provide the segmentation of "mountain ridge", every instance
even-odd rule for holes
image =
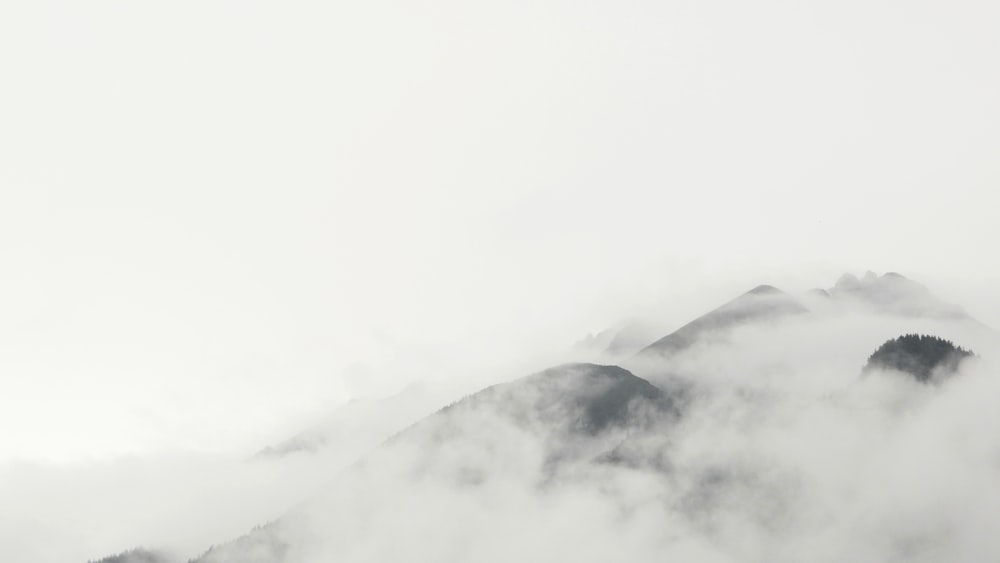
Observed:
[[[672,355],[683,351],[710,334],[723,332],[745,323],[777,320],[785,316],[809,313],[808,309],[792,296],[772,285],[759,285],[737,297],[687,323],[676,330],[640,350],[635,357],[651,357]]]
[[[496,455],[496,448],[512,444],[503,441],[495,442],[482,418],[496,416],[512,426],[541,437],[543,478],[551,478],[564,463],[576,461],[607,462],[632,431],[649,431],[659,423],[676,421],[682,414],[677,400],[652,383],[619,366],[584,363],[567,363],[487,387],[450,404],[393,435],[375,450],[344,471],[340,478],[363,474],[370,464],[398,459],[392,457],[394,449],[403,448],[411,453],[404,456],[409,466],[392,468],[412,476],[431,476],[468,486],[476,486],[491,469],[478,463],[479,456],[454,456],[449,453],[459,443],[466,443],[476,451],[483,449]],[[238,561],[242,563],[277,563],[285,561],[291,547],[281,535],[287,515],[225,544],[212,547],[189,563],[209,563]],[[469,435],[470,427],[480,432]]]
[[[651,467],[668,473],[670,458],[643,459],[634,452],[643,450],[642,440],[652,435],[657,441],[663,437],[657,433],[682,419],[688,406],[687,397],[656,379],[652,381],[620,365],[582,362],[562,364],[478,390],[435,411],[396,431],[345,471],[359,470],[386,460],[378,457],[396,446],[412,449],[412,468],[393,468],[450,479],[464,487],[480,484],[492,469],[473,456],[469,460],[449,452],[461,443],[495,455],[507,444],[491,434],[490,416],[503,421],[503,425],[540,438],[544,476],[557,474],[562,464],[577,462]],[[757,323],[769,323],[816,312],[791,295],[771,285],[761,284],[680,327],[643,348],[636,356],[660,358],[680,353],[701,342],[720,342],[736,327]],[[961,310],[934,297],[925,287],[893,271],[879,276],[869,271],[862,279],[845,273],[830,290],[816,290],[815,298],[866,307],[874,303],[873,311],[908,318],[926,313],[933,319],[961,320],[972,319],[967,314],[934,316],[942,312]],[[211,549],[191,561],[195,563],[237,562],[244,563],[284,561],[290,546],[279,537],[284,517],[225,544]],[[927,366],[913,368],[934,372],[941,362],[934,360]],[[932,379],[919,370],[917,381]],[[864,371],[878,353],[889,341],[873,353]]]

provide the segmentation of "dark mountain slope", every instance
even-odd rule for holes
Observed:
[[[924,384],[939,378],[947,377],[954,374],[962,360],[973,356],[972,352],[956,346],[952,342],[933,336],[908,334],[890,340],[881,345],[869,358],[863,369],[863,375],[876,370],[893,370],[907,373]]]
[[[402,431],[337,477],[331,484],[331,490],[350,491],[376,490],[404,481],[413,490],[444,482],[449,487],[475,487],[499,474],[508,477],[513,474],[544,487],[562,468],[577,462],[606,461],[607,455],[632,434],[650,433],[677,420],[680,415],[679,399],[617,366],[589,364],[566,364],[488,388],[453,403]],[[277,563],[294,560],[303,540],[297,533],[296,517],[315,508],[307,505],[232,542],[213,548],[193,563]]]
[[[593,460],[611,450],[629,434],[646,432],[663,424],[669,425],[680,416],[681,392],[669,394],[618,366],[577,363],[558,366],[509,382],[489,387],[442,409],[396,435],[386,443],[387,447],[419,448],[418,465],[433,465],[447,473],[460,466],[467,470],[474,465],[467,461],[476,458],[472,451],[494,451],[527,443],[539,444],[540,454],[548,470],[556,470],[564,462]],[[439,450],[451,450],[456,446],[465,447],[468,455],[457,457],[449,465],[440,463]],[[473,467],[473,472],[489,469]]]
[[[561,426],[573,433],[596,435],[611,428],[643,423],[643,410],[660,413],[674,411],[676,405],[660,389],[620,367],[591,364],[565,364],[510,382],[489,387],[441,410],[438,414],[458,414],[464,411],[487,408],[503,414],[516,422],[534,421],[555,428]]]

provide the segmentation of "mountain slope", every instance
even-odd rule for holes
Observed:
[[[808,309],[791,296],[773,286],[761,285],[690,322],[639,351],[637,357],[654,357],[671,355],[685,350],[701,339],[713,334],[722,333],[743,324],[774,320],[791,315],[807,313]]]
[[[440,486],[463,489],[514,476],[535,487],[559,480],[558,473],[579,463],[601,462],[632,434],[654,431],[677,420],[680,414],[678,401],[646,381],[617,366],[586,364],[567,364],[484,389],[436,412],[401,432],[339,476],[330,486],[339,502],[323,501],[323,494],[279,520],[223,546],[217,546],[193,561],[197,563],[276,563],[293,560],[313,536],[300,534],[311,514],[324,511],[323,502],[338,504],[346,497],[379,491],[378,498],[392,497],[382,489],[404,483],[407,492]],[[324,528],[319,535],[348,533]]]
[[[479,461],[495,458],[498,452],[510,451],[509,459],[518,459],[519,471],[536,472],[541,480],[548,479],[568,465],[600,459],[619,446],[630,436],[670,427],[680,417],[682,396],[678,393],[669,394],[621,367],[591,364],[565,364],[509,382],[492,386],[459,401],[424,419],[388,441],[387,446],[410,449],[407,459],[422,471],[464,481],[476,481],[492,473],[493,468]]]
[[[802,500],[792,486],[796,473],[774,473],[769,448],[788,432],[794,453],[826,439],[830,427],[820,422],[811,433],[795,434],[786,421],[806,405],[842,414],[845,428],[858,419],[854,411],[824,397],[841,386],[840,376],[856,377],[858,362],[876,342],[927,323],[936,326],[966,325],[969,318],[944,315],[946,308],[923,287],[896,274],[870,275],[861,280],[846,275],[832,290],[801,297],[811,308],[772,286],[760,286],[698,318],[649,346],[639,355],[666,356],[698,347],[678,357],[678,370],[662,376],[650,369],[656,385],[616,365],[567,364],[483,389],[429,415],[395,434],[331,481],[330,487],[276,521],[202,555],[196,563],[295,563],[325,560],[372,560],[409,559],[416,547],[440,537],[427,560],[478,560],[461,551],[471,544],[482,545],[463,532],[463,524],[484,514],[489,516],[487,539],[509,542],[509,529],[521,524],[525,501],[544,504],[572,487],[571,510],[536,527],[532,521],[522,529],[550,530],[552,522],[572,521],[577,509],[596,498],[609,502],[617,518],[621,498],[634,501],[625,512],[660,503],[684,525],[712,528],[714,519],[736,514],[767,527]],[[897,369],[925,382],[951,371],[969,353],[940,339],[910,335],[888,341],[872,355],[865,371]],[[845,365],[825,373],[831,358],[845,359]],[[416,539],[408,534],[417,520],[425,527]],[[864,385],[844,393],[865,393]],[[438,522],[448,522],[448,530],[435,528]],[[733,330],[751,324],[755,330]]]
[[[660,412],[672,411],[676,406],[660,389],[620,367],[594,364],[565,364],[510,382],[492,386],[443,409],[439,414],[452,414],[484,408],[494,409],[521,423],[530,420],[554,427],[565,426],[565,431],[593,436],[615,427],[641,423],[641,415],[637,410],[639,405]]]

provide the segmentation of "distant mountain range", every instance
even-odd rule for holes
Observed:
[[[848,304],[865,306],[878,313],[908,317],[921,317],[925,318],[971,320],[967,313],[959,306],[944,302],[935,296],[924,286],[897,273],[892,272],[879,276],[869,271],[860,279],[850,274],[843,275],[832,288],[825,292],[830,299]]]
[[[661,446],[645,447],[646,442],[663,443],[686,419],[699,391],[683,379],[672,385],[647,380],[620,366],[573,362],[487,388],[435,411],[418,387],[384,400],[347,405],[321,424],[258,454],[257,458],[277,458],[294,453],[343,447],[358,421],[372,419],[358,445],[347,447],[349,456],[358,459],[337,478],[362,489],[369,473],[404,474],[415,480],[427,474],[462,487],[475,487],[496,471],[498,463],[534,467],[543,482],[571,479],[572,468],[595,464],[648,467],[670,476],[670,460],[659,454]],[[937,299],[926,288],[896,273],[876,276],[870,272],[861,278],[845,275],[830,289],[814,291],[800,300],[770,285],[761,285],[641,347],[631,359],[649,361],[668,359],[697,347],[725,341],[736,328],[751,326],[765,327],[793,319],[830,314],[822,308],[832,304],[836,311],[862,309],[874,314],[902,318],[976,322],[960,308]],[[941,339],[909,335],[884,343],[869,359],[864,372],[891,369],[905,371],[923,382],[943,369],[952,370],[970,353]],[[213,548],[194,561],[198,563],[280,563],[289,560],[299,541],[288,523],[306,517],[308,510],[298,510],[229,544]],[[698,483],[699,496],[727,484],[721,476]],[[108,558],[107,563],[147,561]],[[621,351],[605,342],[611,356]]]
[[[760,285],[746,293],[701,316],[640,350],[638,356],[668,355],[682,351],[707,338],[711,338],[737,326],[774,320],[787,316],[807,313],[808,309],[791,296],[776,288],[768,285]]]
[[[761,285],[655,340],[649,339],[650,327],[657,324],[647,319],[630,321],[615,329],[608,329],[580,341],[576,346],[581,350],[597,350],[608,360],[625,361],[630,357],[651,358],[681,353],[697,343],[725,339],[733,328],[772,323],[802,315],[818,316],[859,311],[888,317],[961,321],[980,324],[960,307],[946,302],[935,296],[924,286],[895,272],[878,275],[869,271],[860,278],[846,273],[829,289],[814,289],[798,298],[770,285]]]
[[[821,317],[839,311],[863,310],[888,317],[938,319],[979,324],[960,307],[940,300],[922,285],[899,274],[890,272],[881,276],[868,272],[860,278],[846,273],[830,289],[815,289],[798,298],[770,285],[760,285],[663,336],[652,335],[656,323],[651,320],[629,322],[618,329],[608,329],[579,343],[577,347],[582,351],[597,349],[601,360],[620,362],[630,366],[636,360],[654,360],[682,353],[696,344],[710,344],[726,340],[733,329],[741,327],[763,326],[797,318]],[[400,429],[430,414],[449,399],[446,395],[429,385],[414,383],[392,396],[376,399],[356,399],[330,413],[325,419],[282,442],[264,448],[255,455],[256,459],[276,459],[292,454],[325,453],[346,464],[363,454]]]

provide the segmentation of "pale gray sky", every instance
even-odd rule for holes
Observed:
[[[0,379],[0,458],[68,459],[185,448],[252,448],[351,394],[378,392],[435,369],[510,362],[509,356],[567,343],[651,302],[675,302],[678,323],[760,282],[795,290],[831,284],[842,271],[896,270],[921,281],[986,321],[1000,324],[1000,309],[989,291],[1000,283],[998,201],[1000,130],[1000,8],[993,2],[568,1],[430,2],[57,2],[12,0],[0,5]]]

